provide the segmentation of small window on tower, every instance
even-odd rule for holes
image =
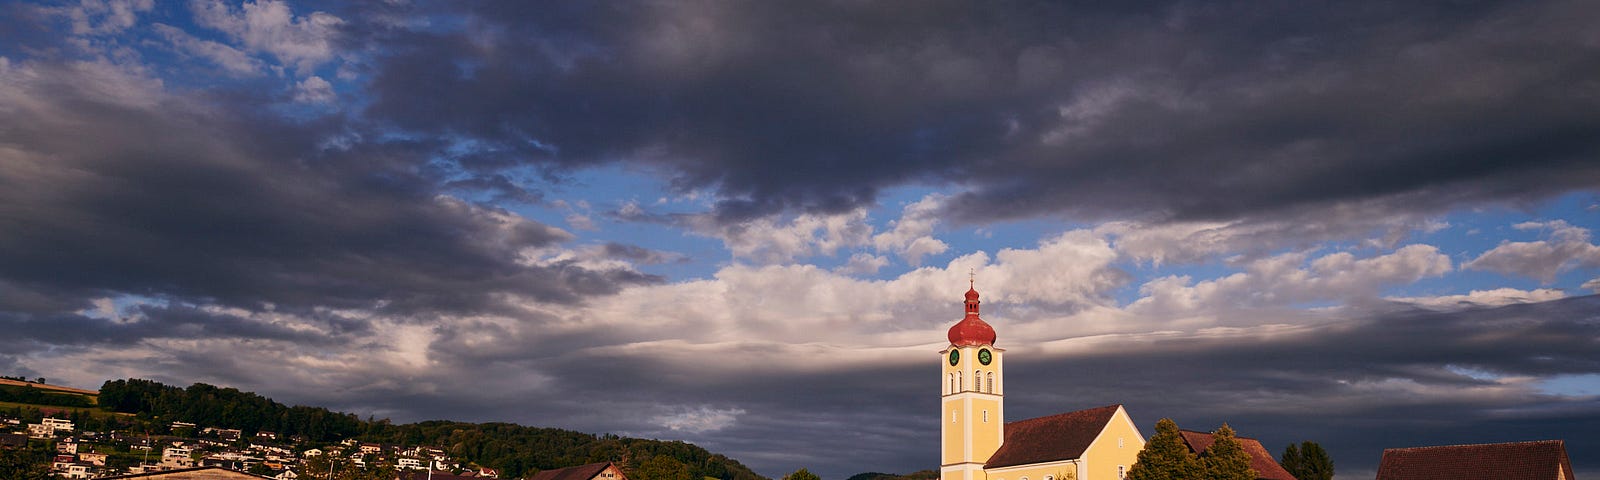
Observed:
[[[956,423],[958,420],[957,412],[956,410],[952,410],[952,414],[951,419],[952,417],[952,423]]]
[[[987,410],[983,410],[983,422],[986,423],[989,421],[988,411]]]

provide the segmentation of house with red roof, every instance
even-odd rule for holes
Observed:
[[[1258,480],[1296,480],[1294,476],[1281,466],[1270,452],[1256,438],[1234,437],[1251,459],[1251,468],[1256,471]],[[1189,448],[1191,453],[1201,457],[1205,456],[1214,439],[1211,433],[1188,430],[1180,430],[1181,437]]]
[[[979,294],[971,285],[964,301],[965,316],[947,331],[948,347],[940,352],[941,374],[941,480],[1121,480],[1135,462],[1146,441],[1122,406],[1112,405],[1005,423],[1004,417],[1004,350],[995,346],[996,330],[981,318]]]
[[[620,469],[610,462],[602,462],[558,469],[540,471],[528,480],[627,480]]]
[[[1525,442],[1396,448],[1384,450],[1376,476],[1377,480],[1560,480],[1576,480],[1562,440],[1546,440]]]

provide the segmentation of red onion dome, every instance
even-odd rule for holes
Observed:
[[[995,342],[997,337],[994,329],[980,318],[979,305],[979,293],[972,287],[966,294],[965,309],[966,314],[964,318],[949,329],[947,336],[952,345],[961,346],[991,345]]]

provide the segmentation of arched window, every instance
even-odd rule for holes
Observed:
[[[994,386],[994,372],[988,372],[986,379],[986,390],[990,393],[995,393]]]
[[[982,387],[983,375],[982,371],[974,371],[974,378],[973,391],[978,392],[982,392]]]
[[[1054,480],[1054,477],[1051,475],[1046,475],[1044,478],[1044,480]]]
[[[951,372],[948,376],[948,381],[949,387],[947,393],[952,394],[957,393],[958,389],[956,382],[956,374]]]
[[[956,372],[956,381],[957,391],[962,391],[965,387],[964,380],[961,372]]]

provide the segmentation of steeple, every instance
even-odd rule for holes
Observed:
[[[994,328],[980,318],[980,307],[979,294],[975,289],[975,281],[969,277],[969,289],[965,295],[965,315],[963,319],[949,329],[947,337],[952,345],[960,346],[993,345],[997,338]]]

